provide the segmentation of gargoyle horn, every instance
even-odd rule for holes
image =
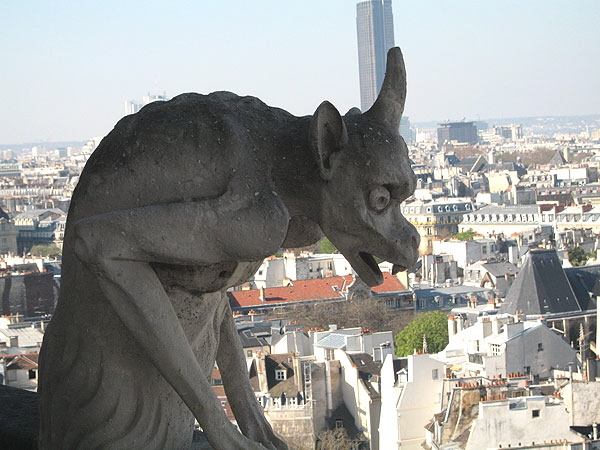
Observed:
[[[401,118],[404,109],[406,96],[406,72],[403,57],[400,48],[394,47],[389,50],[387,55],[386,74],[378,97],[373,105],[364,115],[377,122],[384,124],[393,132],[398,132]]]

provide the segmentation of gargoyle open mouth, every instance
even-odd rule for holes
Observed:
[[[407,267],[403,266],[404,265],[393,264],[392,269],[392,275],[396,275],[399,271],[400,272],[407,270]]]
[[[358,260],[355,264],[351,264],[361,279],[368,285],[372,287],[381,284],[383,281],[383,276],[375,259],[371,254],[364,252],[358,252]]]
[[[358,256],[355,260],[350,262],[360,278],[368,285],[372,287],[381,284],[383,281],[383,275],[373,255],[366,252],[359,252]],[[392,271],[394,275],[399,272],[406,270],[405,266],[397,264],[393,264]]]

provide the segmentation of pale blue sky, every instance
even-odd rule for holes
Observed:
[[[254,96],[298,115],[311,114],[322,100],[329,99],[343,112],[359,103],[354,0],[235,0],[155,1],[151,0],[0,1],[0,145],[45,140],[78,140],[107,133],[123,114],[126,99],[139,99],[149,91],[173,96],[183,92],[207,93],[221,89]],[[548,115],[600,114],[600,1],[596,0],[436,0],[393,0],[395,39],[404,52],[408,75],[408,97],[405,113],[414,121]]]

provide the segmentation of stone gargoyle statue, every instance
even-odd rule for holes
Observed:
[[[225,290],[246,281],[258,268],[262,259],[284,248],[294,248],[315,243],[325,234],[348,260],[361,279],[372,287],[384,280],[373,256],[395,263],[397,271],[413,265],[418,255],[419,235],[401,214],[400,203],[413,193],[416,179],[411,169],[406,145],[398,133],[406,92],[406,76],[400,48],[389,51],[385,81],[375,105],[363,114],[355,108],[343,117],[325,100],[311,117],[297,117],[252,98],[221,91],[209,95],[183,94],[167,102],[156,102],[119,121],[88,160],[73,195],[65,235],[60,299],[41,348],[39,388],[41,416],[40,449],[190,449],[195,417],[215,450],[287,449],[266,421],[249,382],[246,364]],[[229,421],[209,382],[215,359],[240,431]]]

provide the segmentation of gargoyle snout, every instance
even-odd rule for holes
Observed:
[[[407,268],[415,264],[419,256],[420,236],[416,228],[403,217],[400,214],[399,221],[401,224],[397,229],[397,234],[394,240],[395,246],[400,256],[398,259],[397,263]]]

